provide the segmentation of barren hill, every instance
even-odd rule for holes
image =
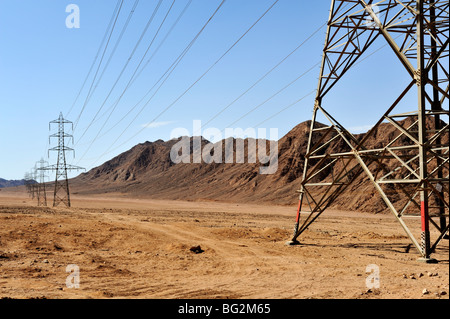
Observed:
[[[13,187],[15,187],[20,186],[25,184],[25,181],[23,180],[7,180],[0,178],[0,188]]]
[[[274,174],[264,175],[258,173],[262,163],[249,163],[247,155],[243,164],[211,163],[186,163],[174,164],[170,157],[171,148],[181,140],[148,142],[140,144],[86,173],[82,174],[72,181],[72,192],[82,194],[123,193],[133,197],[161,199],[206,200],[233,202],[252,202],[293,205],[299,200],[295,192],[300,187],[311,121],[307,121],[299,124],[278,141],[278,168]],[[386,206],[363,173],[335,202],[332,207],[344,209],[357,209],[361,211],[378,212],[385,210]],[[382,124],[379,130],[370,137],[365,145],[371,148],[383,146],[395,134],[393,126]],[[344,143],[337,141],[326,146],[336,151],[345,151]],[[331,166],[318,176],[323,181],[341,164],[337,163],[335,167]],[[246,155],[252,140],[246,139],[244,142]],[[237,140],[233,140],[233,152],[236,157]],[[403,124],[407,126],[413,119],[406,119]],[[202,139],[202,147],[209,142]],[[221,152],[225,155],[225,142]],[[361,134],[356,137],[360,140],[365,134]],[[448,133],[443,142],[448,143]],[[265,141],[268,150],[270,141]],[[194,152],[191,142],[190,152]]]
[[[278,169],[274,175],[259,175],[260,163],[248,163],[248,138],[244,142],[244,163],[240,164],[214,163],[210,164],[202,163],[185,163],[175,164],[171,161],[170,154],[171,149],[179,140],[148,142],[138,145],[96,168],[80,176],[73,181],[73,190],[81,194],[90,193],[120,192],[140,197],[193,200],[213,200],[255,202],[260,201],[269,201],[279,204],[289,204],[296,201],[293,192],[300,185],[296,182],[303,172],[303,159],[306,149],[310,122],[305,122],[298,125],[285,136],[279,140],[279,154]],[[233,138],[234,154],[238,141]],[[203,140],[201,145],[206,145],[207,141]]]

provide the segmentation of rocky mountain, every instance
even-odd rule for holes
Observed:
[[[266,148],[266,154],[270,154],[270,141],[248,139],[244,140],[228,139],[215,144],[215,149],[208,154],[222,159],[221,163],[194,163],[200,143],[197,138],[197,149],[193,137],[167,141],[148,142],[140,144],[86,173],[82,174],[72,181],[72,191],[81,194],[120,193],[143,198],[168,199],[196,201],[201,200],[215,201],[267,203],[286,205],[295,205],[299,198],[295,191],[300,187],[311,121],[307,121],[299,124],[278,141],[278,157],[277,168],[273,174],[261,174],[260,168],[274,163],[269,162],[264,166],[264,161],[248,156],[250,150]],[[361,211],[378,212],[385,210],[386,206],[377,193],[365,174],[360,174],[347,190],[338,197],[332,207],[344,209],[356,209]],[[394,136],[395,130],[391,125],[384,124],[364,143],[369,148],[381,147]],[[337,162],[319,174],[317,178],[323,181],[340,169],[341,162]],[[331,148],[334,152],[347,151],[344,143],[337,139],[323,149]],[[171,150],[175,147],[187,153],[184,157],[172,152],[172,156],[184,161],[176,165],[171,158]],[[201,139],[201,149],[209,142]],[[226,164],[227,156],[233,156],[231,162]],[[413,119],[408,119],[403,125],[408,126]],[[362,139],[365,134],[359,134],[357,138]],[[318,141],[322,135],[318,134],[315,138]],[[245,163],[236,163],[239,158]],[[448,144],[448,133],[444,142]],[[185,145],[184,149],[176,146]],[[244,150],[242,155],[241,144]],[[391,165],[387,160],[386,165]]]

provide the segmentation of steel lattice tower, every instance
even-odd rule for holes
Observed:
[[[37,175],[38,177],[36,166],[32,168],[30,174],[32,180],[31,187],[31,195],[32,199],[36,199],[34,198],[37,197],[38,191],[37,193],[38,188]]]
[[[45,174],[45,167],[49,166],[48,165],[48,162],[43,159],[42,159],[36,163],[37,167],[37,171],[39,172],[39,181],[37,187],[37,192],[38,206],[47,206],[47,200],[45,182],[45,178],[47,177]]]
[[[25,186],[27,190],[30,197],[34,199],[33,184],[33,174],[28,172],[26,174],[25,172],[24,178],[25,182]]]
[[[50,165],[40,170],[44,171],[45,170],[56,171],[56,175],[54,189],[54,196],[53,207],[55,207],[62,203],[64,203],[67,207],[71,207],[69,185],[67,171],[70,170],[83,170],[84,168],[66,164],[66,152],[74,152],[74,149],[66,146],[66,139],[72,139],[73,144],[73,136],[65,132],[65,125],[70,124],[73,131],[73,124],[70,120],[65,120],[61,112],[59,118],[53,121],[49,122],[49,131],[52,124],[58,124],[58,132],[49,136],[51,138],[58,138],[58,146],[57,146],[48,150],[58,152],[56,165]]]
[[[409,1],[391,0],[372,1],[366,0],[332,0],[318,87],[310,130],[301,185],[295,230],[290,244],[296,244],[298,238],[358,177],[365,176],[377,190],[386,206],[391,211],[421,255],[420,261],[435,262],[430,256],[444,237],[448,238],[449,188],[449,64],[449,0],[413,0]],[[324,99],[330,91],[376,41],[387,43],[410,76],[410,81],[406,87],[401,88],[400,93],[392,105],[383,108],[386,112],[366,135],[358,137],[351,133],[324,108]],[[388,125],[395,133],[387,142],[380,141],[375,148],[367,145],[382,126]],[[417,95],[417,107],[413,107],[407,113],[397,111],[408,93]],[[416,229],[411,229],[403,217],[410,214],[421,217],[420,240]],[[301,214],[303,205],[307,205],[312,212],[302,221]],[[338,154],[331,146],[334,142],[342,146]],[[329,124],[321,125],[318,121],[319,117]],[[429,226],[433,227],[433,239]]]
[[[31,195],[31,191],[30,178],[29,173],[25,173],[24,176],[24,184],[27,191],[29,195]]]

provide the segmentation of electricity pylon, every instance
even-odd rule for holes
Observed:
[[[37,173],[36,166],[32,168],[30,172],[31,180],[30,189],[31,187],[31,198],[34,199],[37,195]]]
[[[38,174],[39,172],[39,180],[37,186],[37,192],[38,206],[47,206],[47,199],[46,195],[45,178],[47,177],[45,174],[45,167],[49,166],[48,165],[48,162],[43,159],[42,159],[36,163]]]
[[[49,122],[49,130],[51,130],[51,124],[58,124],[58,132],[51,135],[49,139],[54,138],[58,138],[58,146],[49,149],[49,152],[54,151],[58,152],[57,159],[57,164],[52,165],[42,168],[41,170],[55,171],[56,175],[54,189],[54,194],[53,207],[55,207],[62,203],[69,207],[71,206],[69,185],[67,171],[75,170],[77,171],[84,170],[84,168],[66,164],[66,152],[74,152],[74,149],[66,146],[66,139],[72,139],[73,144],[73,136],[65,132],[65,125],[71,124],[73,129],[73,123],[65,119],[61,112],[59,118],[53,121]]]
[[[449,0],[383,0],[375,2],[371,0],[332,0],[320,75],[309,136],[301,185],[295,230],[290,244],[298,244],[298,237],[359,177],[368,178],[381,197],[386,206],[394,215],[421,256],[420,261],[436,262],[430,257],[443,238],[448,238],[449,188],[449,65]],[[376,124],[361,138],[351,133],[324,108],[324,99],[335,86],[376,41],[385,41],[412,79],[390,106],[382,107],[386,111]],[[386,141],[377,141],[375,148],[367,142],[373,139],[382,125],[395,133]],[[406,113],[397,111],[408,93],[417,96],[417,106]],[[420,240],[416,239],[420,230],[408,226],[405,216],[411,214],[421,217]],[[302,207],[306,204],[311,212],[303,221],[301,215]],[[344,147],[337,152],[332,146],[336,143]],[[319,125],[319,115],[327,124]],[[430,227],[434,227],[432,241]]]
[[[24,175],[24,180],[25,186],[30,197],[34,196],[33,195],[32,187],[32,183],[33,179],[32,178],[32,174],[28,172],[27,171]]]

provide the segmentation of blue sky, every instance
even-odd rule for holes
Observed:
[[[77,101],[77,96],[93,62],[117,2],[113,0],[21,0],[0,0],[0,178],[21,179],[41,157],[53,164],[57,154],[47,153],[48,148],[56,146],[54,139],[50,145],[48,122],[57,118],[60,112],[77,124],[74,132],[76,157],[68,153],[67,162],[90,169],[144,141],[168,140],[173,129],[182,127],[192,132],[193,120],[200,120],[205,123],[214,118],[207,126],[223,130],[250,110],[261,104],[259,108],[232,126],[245,129],[263,123],[260,128],[278,128],[280,138],[299,123],[311,119],[314,94],[310,94],[316,87],[326,28],[322,28],[310,40],[250,91],[215,118],[216,114],[231,103],[327,21],[330,0],[280,0],[232,50],[186,93],[181,95],[229,49],[260,16],[273,4],[274,0],[227,0],[170,76],[146,106],[137,103],[145,97],[150,89],[189,43],[220,4],[221,0],[193,0],[165,42],[161,44],[168,31],[187,4],[189,0],[176,0],[168,16],[144,61],[154,54],[153,58],[123,95],[115,108],[114,103],[121,95],[171,5],[173,0],[163,0],[150,26],[115,86],[111,91],[157,4],[158,0],[140,0],[126,31],[91,98],[81,113],[97,67],[97,63]],[[386,47],[361,63],[341,81],[324,101],[324,105],[343,125],[356,131],[364,130],[373,125],[403,89],[409,76]],[[97,78],[102,72],[135,1],[124,0],[123,5]],[[80,10],[80,28],[66,28],[66,6],[76,4]],[[266,103],[261,103],[308,70],[306,74],[291,86]],[[304,96],[302,101],[273,117],[278,112]],[[371,52],[385,44],[379,41],[374,44]],[[90,124],[98,112],[97,120]],[[167,107],[166,111],[152,122]]]

